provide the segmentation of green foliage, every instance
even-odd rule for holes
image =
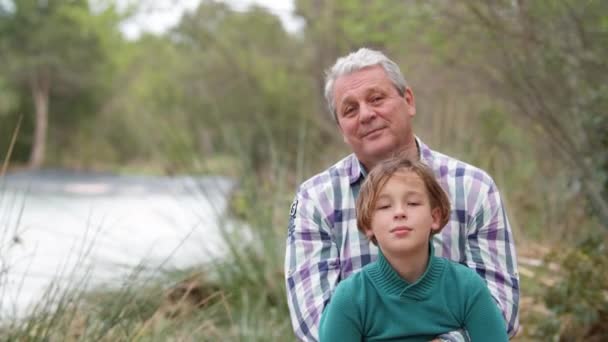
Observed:
[[[595,175],[600,186],[602,197],[608,199],[608,134],[605,133],[608,131],[608,115],[605,110],[608,110],[608,85],[604,84],[598,86],[590,95],[591,97],[581,110],[584,119],[583,124],[589,135],[587,141],[589,145],[587,148],[593,156],[591,162],[594,166]]]
[[[32,104],[29,98],[25,98],[11,87],[11,89],[7,91],[8,95],[12,92],[14,97],[12,101],[16,101],[9,110],[0,114],[0,119],[2,123],[0,126],[0,156],[4,157],[9,148],[13,132],[17,125],[20,116],[22,116],[21,128],[16,140],[11,159],[11,163],[18,164],[26,162],[29,156],[34,124],[34,119],[32,115],[19,114],[25,112],[30,113],[23,108],[31,108]]]
[[[1,77],[0,78],[0,116],[6,116],[8,112],[12,111],[17,105],[17,94],[10,87],[7,83],[7,80]]]
[[[182,55],[182,66],[177,76],[179,85],[178,91],[189,99],[183,103],[185,112],[200,113],[191,117],[190,124],[191,136],[201,136],[207,143],[206,153],[234,150],[235,145],[254,161],[253,170],[260,173],[267,164],[286,159],[293,160],[299,141],[294,138],[300,127],[311,127],[308,138],[313,148],[325,142],[310,115],[313,104],[306,101],[310,96],[310,90],[304,86],[309,83],[309,77],[304,74],[297,53],[298,43],[289,38],[276,17],[257,7],[245,13],[234,12],[225,5],[212,2],[203,2],[196,12],[186,16],[172,34]]]
[[[17,99],[16,106],[0,107],[0,111],[12,121],[21,115],[29,117],[50,107],[50,140],[55,143],[50,147],[59,149],[62,145],[72,143],[67,132],[77,128],[95,113],[101,104],[109,85],[113,68],[111,51],[117,48],[121,38],[117,28],[119,17],[111,6],[100,8],[94,14],[86,0],[72,1],[55,1],[43,2],[31,0],[25,0],[14,2],[0,2],[0,68],[12,92]],[[31,137],[33,128],[40,118],[25,120],[24,134],[20,136],[17,146],[29,147],[35,142]],[[24,148],[16,148],[16,160],[25,160],[30,157]],[[48,100],[49,106],[33,99],[39,95]]]
[[[596,234],[584,239],[566,253],[561,251],[550,254],[549,259],[557,262],[561,265],[560,280],[554,286],[547,289],[544,297],[547,308],[552,311],[554,318],[545,322],[541,331],[553,331],[558,333],[561,340],[567,341],[590,340],[604,340],[608,335],[608,330],[605,325],[605,321],[608,316],[608,275],[602,271],[608,269],[607,239],[605,235]]]
[[[605,190],[605,133],[608,128],[605,121],[605,88],[608,65],[604,57],[607,53],[606,32],[601,29],[607,8],[605,2],[591,1],[581,4],[576,1],[550,1],[546,3],[501,1],[489,2],[462,1],[456,7],[436,1],[439,11],[447,20],[437,23],[434,30],[435,36],[454,37],[454,33],[460,33],[454,38],[466,47],[465,53],[456,47],[441,51],[451,57],[456,66],[466,71],[475,70],[478,78],[487,86],[487,92],[505,100],[510,112],[517,116],[521,125],[527,125],[530,136],[547,140],[556,157],[571,168],[571,177],[581,184],[581,193],[587,197],[590,208],[604,221],[608,218],[608,201]]]

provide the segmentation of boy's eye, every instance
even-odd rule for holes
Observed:
[[[386,209],[390,208],[390,205],[388,204],[383,204],[379,205],[375,208],[378,210]]]
[[[408,202],[408,205],[413,206],[417,206],[421,204],[418,202]]]

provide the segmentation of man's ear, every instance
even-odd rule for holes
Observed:
[[[439,231],[442,227],[440,227],[441,219],[441,212],[440,208],[436,207],[431,210],[432,221],[431,228],[431,233],[433,234]]]
[[[410,87],[406,87],[404,94],[404,98],[406,103],[408,107],[408,115],[412,117],[415,116],[416,112],[415,100],[413,92],[411,88]]]

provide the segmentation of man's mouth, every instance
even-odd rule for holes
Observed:
[[[364,138],[369,136],[384,129],[386,127],[378,127],[380,128],[376,128],[366,132],[367,133],[364,133],[362,137]]]

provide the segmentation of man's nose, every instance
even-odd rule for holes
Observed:
[[[372,107],[365,103],[360,105],[359,114],[360,121],[364,123],[369,121],[375,118],[376,114],[373,108]]]

